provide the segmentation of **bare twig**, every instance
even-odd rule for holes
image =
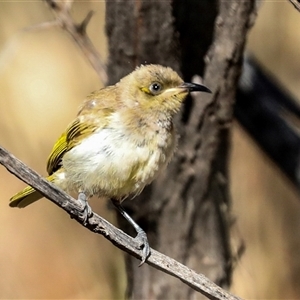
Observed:
[[[300,12],[300,2],[296,0],[289,0],[294,7]]]
[[[88,36],[87,37],[86,28],[94,12],[89,12],[85,18],[80,24],[76,24],[71,15],[70,12],[72,1],[45,0],[46,2],[55,14],[56,18],[55,22],[49,22],[40,24],[35,26],[34,28],[44,28],[50,25],[58,25],[69,33],[82,51],[90,63],[97,73],[104,86],[107,82],[107,78],[106,67],[99,53],[92,43]]]
[[[26,183],[33,187],[44,195],[55,204],[65,210],[68,214],[82,225],[94,232],[102,235],[116,246],[137,258],[140,258],[141,252],[138,245],[133,238],[123,232],[98,215],[93,213],[92,217],[88,220],[87,224],[83,224],[83,222],[80,218],[81,207],[77,201],[54,185],[43,178],[3,148],[0,146],[0,162],[7,170]],[[227,300],[238,300],[239,298],[230,294],[212,282],[202,274],[198,274],[192,270],[171,258],[151,249],[151,255],[146,262],[150,265],[166,273],[179,279],[190,287],[206,296],[210,299]]]

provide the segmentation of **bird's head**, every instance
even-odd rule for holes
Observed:
[[[164,67],[160,65],[142,65],[134,70],[134,71],[122,79],[118,84],[121,92],[120,97],[125,105],[132,108],[140,109],[145,112],[155,113],[156,112],[172,115],[178,111],[183,101],[190,92],[194,91],[211,92],[209,89],[202,85],[191,83],[185,83],[175,71],[168,67]]]

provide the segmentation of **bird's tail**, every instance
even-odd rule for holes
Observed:
[[[43,197],[44,197],[41,193],[37,191],[33,188],[30,186],[28,186],[16,194],[12,197],[11,197],[9,205],[11,207],[16,207],[23,208],[42,198]],[[46,178],[47,180],[53,182],[54,178],[53,174]]]

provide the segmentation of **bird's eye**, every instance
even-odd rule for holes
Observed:
[[[154,95],[158,94],[162,89],[162,85],[161,84],[157,82],[153,82],[149,87],[149,91]]]

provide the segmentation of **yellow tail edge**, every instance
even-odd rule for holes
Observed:
[[[10,201],[9,205],[10,207],[14,207],[23,208],[44,197],[41,193],[37,191],[33,188],[31,186],[27,186],[21,191],[16,194],[12,197],[11,197],[9,201]],[[47,180],[52,181],[53,181],[53,177],[52,175],[48,177]]]
[[[12,207],[16,207],[23,208],[32,203],[42,198],[44,196],[30,186],[27,186],[27,187],[18,193],[13,196],[10,200],[9,206]]]

